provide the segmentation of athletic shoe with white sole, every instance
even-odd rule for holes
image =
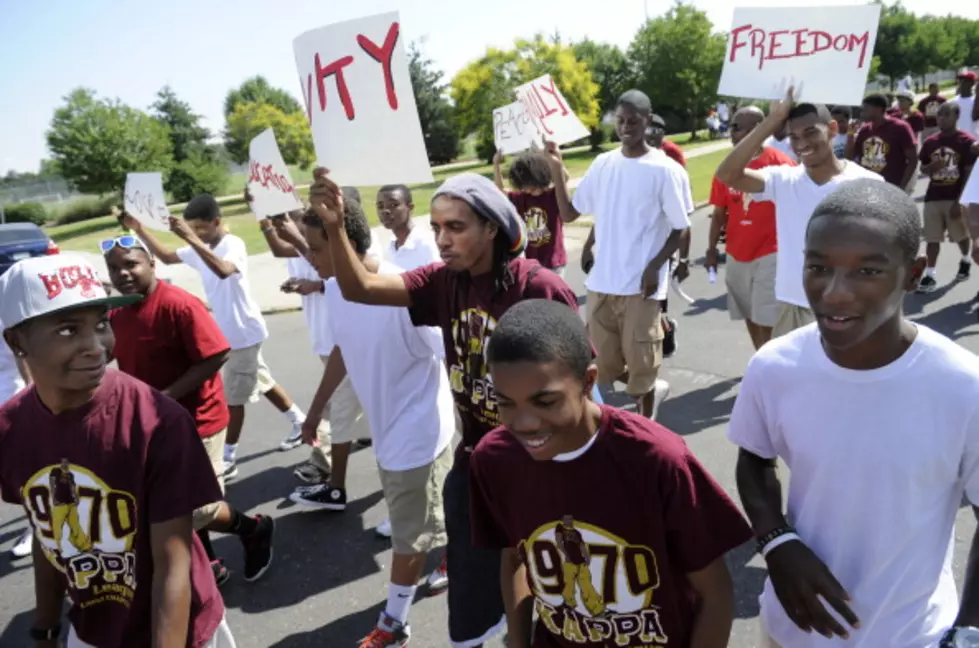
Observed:
[[[382,612],[376,626],[369,635],[360,640],[359,648],[403,648],[408,645],[411,630],[407,624],[401,624]]]
[[[390,539],[393,535],[390,518],[386,519],[374,529],[375,533],[377,536]]]
[[[344,489],[338,488],[328,484],[324,484],[316,486],[297,488],[290,496],[290,500],[299,505],[318,510],[341,511],[346,509],[347,498]]]
[[[224,463],[224,470],[222,474],[222,477],[225,482],[231,481],[237,478],[238,472],[236,462],[233,458],[229,461],[226,457]]]
[[[670,386],[668,382],[661,379],[656,379],[654,386],[654,399],[651,420],[657,420],[659,408],[669,395],[670,391]]]
[[[32,554],[33,532],[31,528],[28,528],[18,539],[14,546],[11,548],[10,552],[13,558],[24,558]]]
[[[291,433],[280,443],[279,448],[280,451],[287,451],[295,448],[302,444],[302,423],[293,424]]]
[[[449,580],[447,572],[446,558],[444,554],[442,560],[438,568],[431,573],[426,581],[430,594],[440,593],[449,587]]]

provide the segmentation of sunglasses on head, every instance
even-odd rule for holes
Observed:
[[[99,245],[102,253],[107,254],[117,246],[124,249],[140,249],[149,253],[148,249],[138,237],[130,235],[126,235],[118,237],[102,240]]]

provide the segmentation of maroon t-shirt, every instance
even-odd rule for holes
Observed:
[[[154,569],[150,541],[150,527],[154,524],[191,514],[193,510],[223,497],[191,416],[176,402],[127,374],[109,369],[89,404],[54,416],[41,402],[32,386],[0,406],[0,493],[5,501],[23,506],[47,557],[63,575],[73,604],[68,616],[80,639],[99,648],[149,648],[152,644],[152,585]],[[191,594],[191,623],[187,647],[199,648],[212,638],[226,611],[205,552],[196,535],[192,533]],[[71,474],[65,478],[64,462]]]
[[[958,201],[968,175],[968,169],[976,163],[976,156],[971,149],[976,139],[965,131],[959,130],[951,134],[938,133],[927,138],[923,144],[919,156],[921,163],[925,165],[937,160],[944,161],[944,167],[937,174],[932,175],[925,196],[925,201]]]
[[[915,134],[922,132],[925,127],[925,120],[924,116],[921,112],[914,110],[907,114],[904,114],[899,108],[893,117],[905,121],[911,128]]]
[[[860,165],[879,174],[888,182],[897,186],[901,185],[908,163],[905,152],[909,148],[916,148],[916,141],[912,129],[905,121],[891,117],[885,117],[883,122],[877,127],[867,121],[856,134],[855,149]]]
[[[452,271],[439,262],[404,273],[402,277],[411,297],[412,305],[409,312],[415,326],[436,326],[442,329],[450,384],[462,422],[463,443],[459,448],[472,447],[488,432],[499,425],[497,402],[488,370],[487,355],[488,342],[498,320],[513,304],[526,299],[545,299],[562,302],[577,311],[577,298],[572,289],[556,274],[540,266],[538,261],[520,258],[510,262],[509,268],[513,278],[502,292],[497,292],[492,273],[471,277],[468,273]]]
[[[560,268],[567,265],[567,256],[564,243],[563,222],[560,216],[555,189],[551,187],[538,196],[523,192],[507,192],[508,197],[526,223],[527,237],[526,258],[535,259],[543,266],[550,269]]]
[[[594,442],[578,457],[564,461],[537,461],[502,427],[488,434],[473,452],[470,465],[473,543],[486,549],[516,548],[524,563],[538,618],[533,648],[571,648],[640,647],[687,648],[699,602],[686,574],[700,571],[732,549],[751,539],[752,533],[737,507],[697,460],[680,437],[653,421],[604,405],[602,422]],[[569,522],[580,541],[570,535]],[[585,558],[586,568],[576,559]]]
[[[182,289],[160,280],[155,290],[138,303],[111,311],[109,317],[116,341],[113,353],[120,369],[159,390],[167,389],[192,366],[208,358],[229,350],[230,346],[211,314],[199,299]],[[197,389],[178,400],[194,417],[201,437],[209,437],[222,431],[228,426],[229,415],[220,372],[216,372]]]
[[[941,96],[927,96],[920,101],[918,105],[918,111],[924,115],[925,125],[929,128],[937,127],[937,116],[939,107],[947,100]]]

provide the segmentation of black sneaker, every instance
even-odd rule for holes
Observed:
[[[273,557],[273,539],[275,524],[273,518],[266,516],[257,516],[258,526],[251,535],[240,537],[244,549],[245,557],[244,579],[248,582],[254,582],[263,576],[271,564]]]
[[[919,283],[916,292],[921,293],[931,293],[937,289],[937,282],[935,278],[931,276],[926,275]]]
[[[372,446],[372,439],[368,438],[360,439],[355,441],[353,445],[355,450],[363,449],[368,448]]]
[[[960,281],[968,279],[970,276],[971,264],[972,263],[964,260],[960,260],[958,272],[956,276],[956,280]]]
[[[347,501],[345,490],[326,484],[318,486],[304,487],[296,490],[290,496],[290,500],[297,504],[313,509],[321,510],[340,511],[345,510]]]
[[[212,573],[213,573],[216,583],[219,588],[225,584],[231,578],[231,571],[225,567],[224,561],[222,558],[211,562]]]
[[[675,319],[665,316],[664,318],[664,336],[662,344],[662,354],[664,358],[668,358],[672,356],[676,353],[678,346],[676,337],[677,323]]]

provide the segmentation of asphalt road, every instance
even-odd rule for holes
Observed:
[[[290,469],[305,458],[302,448],[283,454],[275,448],[289,426],[266,402],[249,408],[241,454],[239,479],[228,488],[229,499],[238,508],[271,515],[278,521],[275,564],[263,580],[247,585],[237,573],[224,589],[229,621],[241,648],[351,647],[370,630],[385,600],[390,554],[389,543],[375,538],[371,529],[386,516],[371,450],[360,451],[352,457],[348,486],[349,508],[344,514],[300,511],[285,498],[296,484]],[[728,321],[722,278],[711,286],[701,265],[697,266],[684,288],[697,302],[691,306],[671,295],[670,312],[679,320],[679,352],[665,363],[664,377],[672,384],[672,394],[660,412],[660,422],[684,436],[699,458],[735,499],[734,465],[735,450],[723,435],[740,378],[752,350],[742,325]],[[914,319],[952,337],[972,351],[979,350],[979,326],[970,306],[979,282],[950,283],[959,257],[953,245],[945,245],[939,265],[940,290],[930,295],[910,295],[905,306]],[[275,376],[301,405],[309,403],[321,372],[320,360],[310,352],[301,314],[269,316],[271,335],[265,354]],[[33,609],[32,577],[29,560],[12,562],[6,553],[0,557],[0,648],[24,647]],[[736,622],[730,646],[736,648],[759,646],[757,597],[764,579],[763,563],[744,546],[729,557],[737,592]],[[447,646],[445,597],[417,600],[411,615],[413,646],[432,648]],[[27,524],[19,509],[0,504],[0,550],[6,551]],[[961,510],[956,535],[955,575],[960,578],[975,522],[967,509]],[[214,544],[233,570],[241,567],[241,549],[234,538],[220,538]],[[708,230],[704,211],[694,218],[694,258],[702,256]],[[584,294],[575,245],[568,279],[580,294]],[[873,492],[854,495],[873,498]]]

